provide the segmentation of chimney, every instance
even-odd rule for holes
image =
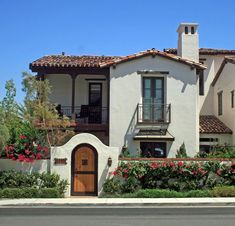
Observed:
[[[198,62],[199,62],[199,46],[198,33],[197,28],[198,30],[198,24],[196,23],[181,23],[178,28],[177,30],[178,34],[178,46],[177,53],[180,57]]]

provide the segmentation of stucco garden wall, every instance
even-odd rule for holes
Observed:
[[[139,147],[139,142],[133,142],[134,130],[130,133],[127,132],[136,108],[137,104],[142,102],[142,76],[163,76],[158,74],[154,75],[142,75],[137,73],[137,71],[146,70],[163,71],[167,71],[170,73],[164,76],[166,86],[165,103],[171,104],[171,122],[168,129],[169,131],[175,138],[175,142],[168,142],[168,157],[174,157],[177,150],[182,144],[184,142],[189,155],[194,156],[199,150],[199,124],[198,91],[198,82],[195,68],[191,69],[189,66],[169,60],[165,58],[157,56],[154,57],[148,56],[124,63],[116,65],[116,68],[110,68],[110,74],[111,78],[110,83],[110,90],[113,90],[110,94],[110,145],[121,148],[123,145],[127,145],[130,152],[135,153]]]
[[[71,191],[71,165],[72,161],[71,156],[72,156],[72,152],[78,145],[83,144],[89,144],[95,148],[98,154],[98,194],[100,194],[102,190],[102,186],[106,178],[108,178],[110,172],[114,171],[118,164],[118,148],[114,147],[109,147],[103,144],[98,138],[93,135],[86,133],[84,133],[73,136],[65,145],[57,147],[51,147],[51,172],[56,173],[60,175],[62,179],[68,180],[69,184],[68,188],[65,195],[70,197]],[[63,159],[67,158],[67,163],[63,165],[55,165],[55,158]],[[107,165],[109,156],[112,160],[111,168]]]
[[[41,173],[46,172],[50,172],[50,161],[49,159],[41,160],[35,160],[34,162],[30,163],[24,162],[14,161],[10,159],[0,159],[0,171],[11,170],[12,170],[31,173],[32,172],[36,172]]]

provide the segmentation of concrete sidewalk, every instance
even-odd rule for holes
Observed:
[[[50,199],[10,199],[0,200],[0,207],[9,206],[78,206],[76,207],[83,206],[235,206],[235,197],[233,198],[124,198],[126,199],[120,198],[72,198]]]

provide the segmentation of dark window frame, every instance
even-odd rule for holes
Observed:
[[[220,117],[223,113],[223,94],[222,96],[223,92],[224,91],[221,91],[217,93],[218,97],[218,114]]]
[[[189,32],[188,26],[185,26],[185,34],[188,34]]]
[[[161,141],[155,141],[151,142],[145,141],[141,141],[140,144],[141,154],[143,157],[147,157],[162,158],[166,158],[167,156],[167,142]],[[162,146],[163,155],[159,156],[155,155],[154,153],[154,149],[160,149],[158,148],[162,149],[161,148],[156,146],[160,146],[158,145]],[[149,153],[143,153],[147,151],[141,149],[145,146],[150,146],[148,147],[152,150],[148,151],[150,152],[150,155],[147,154]]]
[[[234,108],[234,96],[235,90],[232,90],[231,93],[231,108]]]
[[[202,69],[199,73],[199,94],[200,96],[204,96],[204,72]]]

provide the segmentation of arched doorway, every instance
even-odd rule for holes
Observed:
[[[92,146],[88,144],[81,144],[74,149],[72,153],[71,183],[71,195],[81,196],[84,195],[92,195],[90,196],[98,195],[97,183],[98,165],[98,158],[96,149]]]

